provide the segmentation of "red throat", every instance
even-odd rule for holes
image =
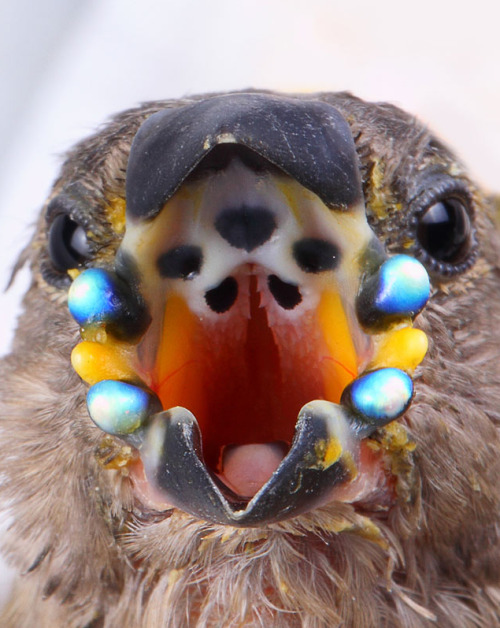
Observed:
[[[168,299],[165,311],[162,340],[158,352],[152,386],[165,409],[182,405],[196,416],[202,433],[204,458],[210,468],[221,471],[221,456],[226,446],[279,442],[283,447],[291,444],[299,409],[312,399],[326,399],[338,403],[343,388],[355,377],[356,358],[352,351],[347,355],[337,355],[346,348],[333,347],[321,325],[327,303],[296,318],[284,316],[267,298],[261,276],[252,273],[239,282],[240,286],[247,286],[247,290],[239,293],[237,306],[214,322],[206,323],[191,312],[182,298],[175,295]]]

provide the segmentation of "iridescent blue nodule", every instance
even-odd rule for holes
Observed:
[[[413,394],[413,381],[405,372],[395,368],[383,368],[361,376],[350,384],[346,389],[343,394],[341,403],[351,408],[355,414],[360,415],[369,422],[373,422],[382,425],[395,419],[403,413],[409,405]]]
[[[115,435],[123,435],[132,433],[144,423],[150,414],[155,401],[153,396],[144,389],[124,382],[112,380],[104,380],[92,386],[87,393],[87,405],[90,416],[96,425],[105,432]]]
[[[82,326],[97,322],[104,322],[115,319],[120,316],[123,305],[113,274],[103,269],[97,268],[92,268],[84,271],[73,281],[70,287],[68,297],[68,305],[71,313],[75,320]]]
[[[406,255],[397,255],[383,262],[378,272],[377,287],[373,304],[377,310],[386,314],[415,315],[425,306],[430,294],[430,282],[426,269],[418,260]]]

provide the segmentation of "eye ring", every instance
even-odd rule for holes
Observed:
[[[468,189],[453,179],[449,184],[441,182],[437,185],[429,186],[427,190],[414,201],[415,208],[412,213],[411,224],[412,238],[415,243],[415,254],[429,270],[436,274],[449,277],[463,272],[472,266],[477,256],[477,243],[475,235],[474,216],[474,206],[472,196]]]

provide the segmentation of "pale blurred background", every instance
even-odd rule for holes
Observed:
[[[200,92],[257,87],[284,90],[349,90],[366,99],[390,101],[415,113],[454,148],[485,187],[500,192],[500,68],[499,4],[495,0],[458,3],[454,0],[420,0],[412,3],[395,0],[131,0],[0,0],[0,247],[0,281],[3,288],[17,254],[29,237],[32,223],[57,172],[62,154],[72,143],[90,132],[112,113],[145,100],[181,96]],[[7,351],[21,295],[28,283],[27,273],[22,273],[11,290],[1,297],[0,353]],[[0,596],[7,590],[11,571],[0,563]]]

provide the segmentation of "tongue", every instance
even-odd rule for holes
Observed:
[[[218,476],[229,488],[242,497],[253,497],[270,478],[285,456],[289,448],[284,442],[274,442],[273,443],[261,444],[234,445],[225,447],[222,456],[222,473]]]

